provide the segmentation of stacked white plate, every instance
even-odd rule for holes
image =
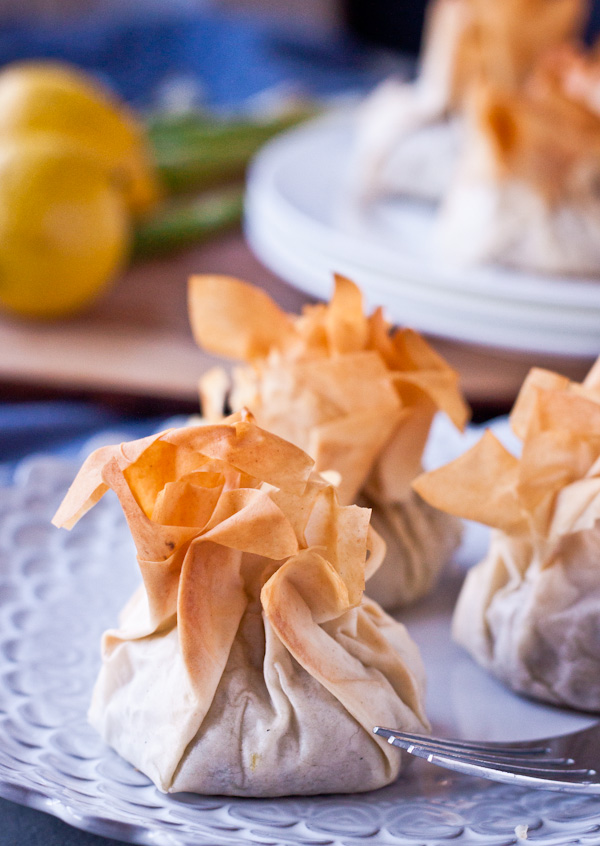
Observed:
[[[499,267],[457,268],[443,261],[433,248],[434,207],[410,200],[381,201],[366,211],[354,211],[347,192],[352,140],[352,114],[347,112],[319,119],[280,136],[262,150],[251,169],[246,198],[246,233],[249,244],[264,264],[291,284],[323,300],[330,296],[334,271],[350,277],[362,288],[370,308],[383,305],[390,320],[438,336],[509,349],[579,357],[596,357],[600,352],[600,280],[551,277],[522,273]]]

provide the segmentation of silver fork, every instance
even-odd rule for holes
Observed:
[[[401,732],[377,726],[373,731],[392,744],[434,764],[463,773],[506,783],[565,792],[600,794],[600,777],[595,767],[600,768],[600,721],[586,729],[572,733],[537,740],[501,743],[493,743],[445,739]]]

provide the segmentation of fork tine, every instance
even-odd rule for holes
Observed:
[[[505,782],[566,791],[583,790],[587,792],[600,792],[600,784],[595,770],[576,766],[571,757],[543,757],[551,751],[548,747],[532,744],[533,754],[530,758],[524,748],[513,749],[511,744],[489,744],[473,742],[449,741],[417,735],[413,735],[377,727],[375,733],[386,738],[388,742],[430,762],[459,772]]]
[[[425,758],[432,761],[436,758],[455,761],[461,760],[468,764],[491,769],[502,769],[508,772],[526,774],[549,778],[566,777],[588,777],[596,772],[583,768],[575,769],[573,759],[555,760],[551,762],[544,761],[541,766],[537,760],[522,759],[496,756],[460,756],[444,750],[438,746],[417,746],[409,741],[404,741],[394,738],[394,744],[419,757]]]
[[[546,786],[570,784],[589,784],[595,772],[584,769],[575,770],[568,767],[551,769],[511,764],[501,764],[483,759],[465,759],[408,744],[400,746],[416,756],[423,758],[431,763],[437,764],[457,771],[489,778],[496,778],[506,781],[541,782]],[[394,745],[402,744],[402,741],[396,741]]]
[[[456,741],[393,731],[377,727],[375,733],[387,738],[388,742],[406,749],[411,745],[442,754],[459,754],[465,759],[509,764],[539,766],[552,768],[556,766],[573,765],[573,759],[563,756],[551,756],[552,748],[544,746],[535,746],[531,748],[518,747],[514,748],[509,744],[500,744]],[[396,738],[402,743],[393,743]]]
[[[411,752],[411,747],[420,749],[429,754],[445,755],[449,757],[459,757],[464,760],[474,763],[498,766],[511,766],[515,768],[527,768],[539,771],[543,770],[549,772],[573,767],[575,763],[572,758],[556,757],[543,758],[535,757],[528,757],[521,755],[502,755],[491,753],[487,754],[483,752],[463,754],[438,744],[416,744],[412,741],[406,741],[401,739],[393,738],[387,741]]]
[[[496,750],[504,752],[509,751],[513,754],[520,755],[544,755],[552,752],[548,745],[541,745],[539,740],[529,741],[495,742],[469,741],[454,739],[446,739],[434,738],[430,736],[397,731],[377,726],[373,732],[387,739],[391,736],[413,741],[417,743],[428,743],[435,742],[442,743],[445,748],[461,751],[479,751],[483,750],[488,751]]]

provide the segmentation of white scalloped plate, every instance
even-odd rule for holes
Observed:
[[[20,466],[14,486],[0,490],[0,795],[49,812],[78,827],[101,835],[153,846],[231,846],[235,844],[311,844],[315,846],[439,846],[443,844],[502,846],[516,842],[515,826],[526,825],[532,842],[549,846],[600,843],[600,798],[521,789],[463,777],[418,762],[395,784],[376,792],[358,795],[260,800],[162,794],[141,774],[106,747],[86,722],[86,709],[99,662],[98,640],[102,629],[115,622],[117,612],[137,582],[132,546],[117,502],[110,494],[69,533],[54,529],[48,521],[74,475],[74,464],[56,459],[35,458]],[[436,730],[496,738],[558,732],[588,725],[589,719],[518,699],[484,674],[448,640],[449,613],[461,574],[457,569],[430,600],[404,616],[423,651],[430,675],[429,711]]]

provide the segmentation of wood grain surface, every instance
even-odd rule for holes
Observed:
[[[287,310],[297,312],[310,298],[276,277],[253,256],[240,234],[235,233],[210,244],[188,250],[176,256],[141,264],[130,269],[106,296],[85,313],[73,319],[52,323],[27,322],[6,316],[0,317],[0,382],[5,385],[27,386],[33,390],[76,391],[92,394],[105,392],[167,400],[196,402],[198,376],[219,360],[198,349],[193,340],[187,318],[186,290],[188,275],[202,272],[230,274],[262,286]],[[428,338],[461,374],[463,389],[474,407],[502,410],[510,406],[528,369],[533,365],[548,367],[580,380],[592,361],[513,352],[473,346],[456,341]]]

